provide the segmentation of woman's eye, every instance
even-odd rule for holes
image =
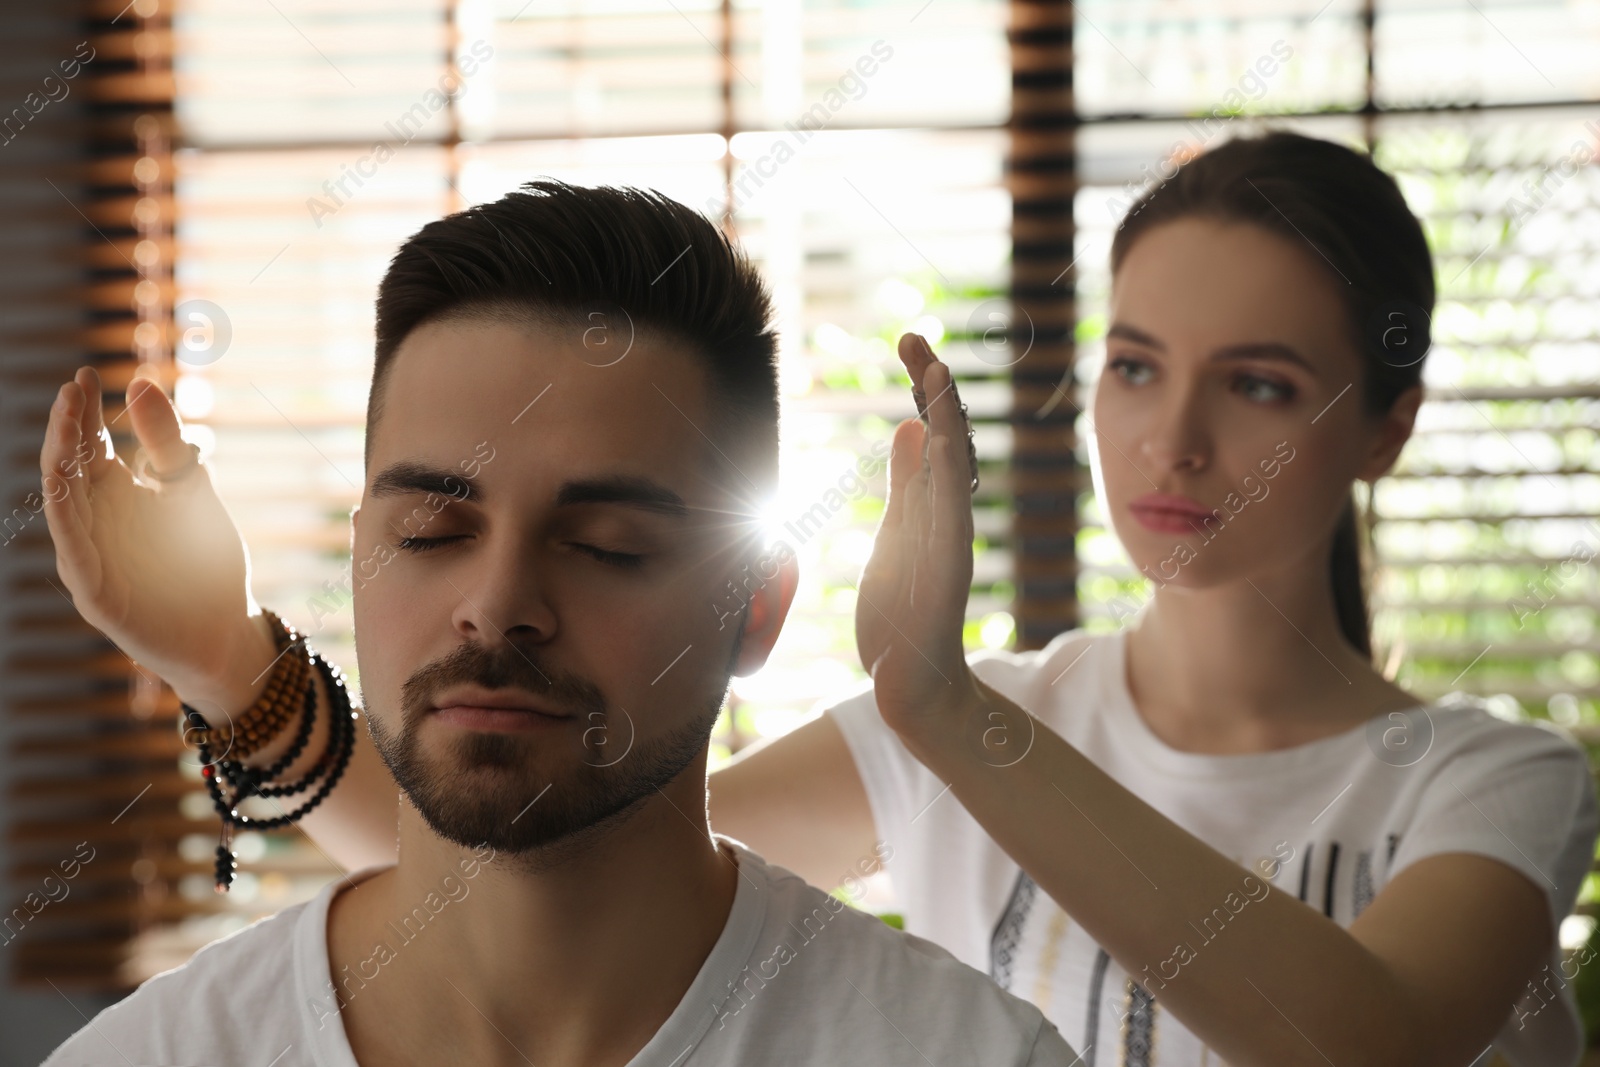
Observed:
[[[573,546],[603,563],[622,568],[636,568],[642,566],[645,560],[644,555],[617,552],[586,544],[574,543]]]
[[[1147,364],[1122,356],[1111,359],[1109,365],[1117,375],[1132,384],[1140,384],[1133,379],[1137,375],[1150,373],[1151,369]]]
[[[1254,376],[1244,375],[1236,380],[1240,387],[1240,391],[1253,401],[1266,402],[1287,401],[1295,397],[1295,390],[1292,385]]]
[[[433,538],[405,537],[396,543],[396,547],[402,550],[415,553],[426,552],[447,543],[460,540],[460,535],[451,537]]]

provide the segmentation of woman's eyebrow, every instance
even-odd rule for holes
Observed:
[[[1213,351],[1211,358],[1215,361],[1238,359],[1276,360],[1296,364],[1313,376],[1318,376],[1315,367],[1291,346],[1278,342],[1253,342],[1224,346]],[[1166,346],[1153,336],[1125,323],[1114,323],[1107,330],[1107,339],[1115,337],[1148,347],[1160,352],[1166,352]]]
[[[1213,362],[1231,359],[1246,359],[1273,360],[1294,363],[1316,378],[1318,370],[1296,350],[1290,346],[1279,342],[1256,342],[1221,347],[1212,353]]]
[[[1119,338],[1164,352],[1167,348],[1164,344],[1152,336],[1128,324],[1117,322],[1110,325],[1107,331],[1107,339]]]

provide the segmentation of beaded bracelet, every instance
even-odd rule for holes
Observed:
[[[311,667],[303,637],[270,609],[263,610],[273,632],[277,654],[264,690],[253,705],[227,726],[209,728],[214,747],[226,755],[242,759],[270,744],[288,724],[297,706],[297,695],[310,683]]]
[[[289,825],[317,807],[333,788],[347,768],[354,749],[356,713],[351,708],[343,673],[314,651],[307,649],[308,662],[324,679],[331,703],[329,736],[322,754],[304,776],[295,782],[267,786],[262,784],[278,776],[302,754],[311,734],[316,712],[316,686],[306,682],[302,718],[292,746],[268,768],[247,767],[236,759],[212,758],[208,726],[199,711],[181,703],[182,715],[196,741],[202,765],[202,776],[222,823],[215,867],[216,891],[228,892],[238,865],[232,846],[234,827],[266,831]],[[302,793],[321,780],[315,792],[296,809],[272,818],[249,817],[238,812],[239,805],[251,796],[274,797]]]

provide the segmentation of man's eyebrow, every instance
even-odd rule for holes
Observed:
[[[416,461],[403,460],[390,465],[374,476],[369,492],[372,497],[436,493],[481,505],[485,503],[484,490],[474,479],[458,471]]]
[[[646,477],[618,476],[563,482],[557,493],[556,506],[561,507],[588,504],[613,504],[653,511],[676,517],[688,516],[690,508],[678,493]],[[369,492],[372,497],[436,493],[483,506],[486,500],[482,486],[472,478],[458,471],[416,461],[399,461],[387,467],[374,477]]]
[[[556,502],[557,507],[587,504],[615,504],[649,510],[676,517],[688,516],[689,506],[678,493],[646,477],[632,476],[609,477],[565,482],[558,491]]]
[[[1212,359],[1219,361],[1233,359],[1255,359],[1276,360],[1296,364],[1315,377],[1318,371],[1300,353],[1291,346],[1277,342],[1256,342],[1224,346],[1212,352]],[[1107,331],[1107,338],[1117,337],[1162,352],[1166,352],[1166,346],[1151,335],[1124,323],[1113,323]]]

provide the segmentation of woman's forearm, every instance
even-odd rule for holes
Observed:
[[[339,783],[318,806],[301,818],[297,824],[325,856],[348,871],[396,862],[398,855],[398,788],[370,740],[363,720],[357,729],[350,763]],[[320,710],[328,707],[320,672],[315,672]]]
[[[1121,786],[1069,743],[981,682],[984,706],[971,708],[969,722],[1004,723],[1010,738],[1033,736],[1025,758],[1001,768],[977,758],[969,744],[974,731],[950,728],[934,739],[905,737],[908,747],[952,792],[990,835],[1098,944],[1208,1046],[1234,1065],[1424,1063],[1405,987],[1380,959],[1330,919],[1213,849]],[[1220,907],[1231,913],[1226,935],[1207,941],[1194,926]]]

